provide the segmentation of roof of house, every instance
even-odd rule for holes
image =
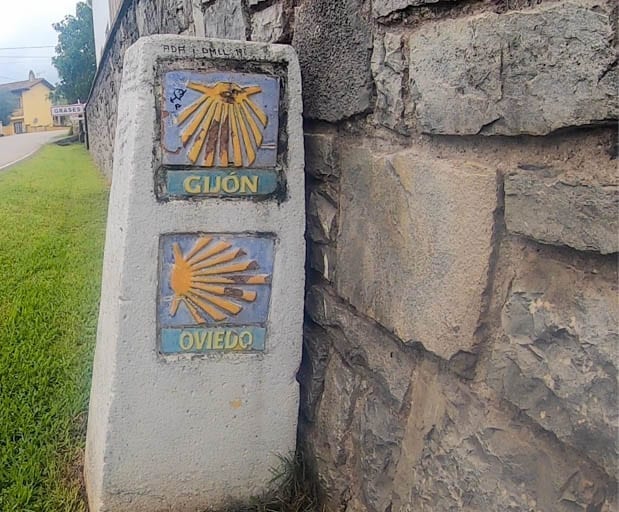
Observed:
[[[0,84],[0,90],[6,91],[17,92],[30,89],[36,85],[40,83],[47,87],[48,89],[52,90],[55,88],[47,80],[40,78],[39,79],[29,80]]]

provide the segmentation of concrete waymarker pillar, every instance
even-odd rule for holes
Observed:
[[[295,450],[299,393],[295,376],[300,362],[304,282],[304,195],[301,81],[295,52],[288,46],[166,36],[140,38],[126,53],[118,111],[114,169],[107,230],[101,304],[88,425],[85,471],[91,512],[200,511],[259,494],[267,488],[279,455]]]

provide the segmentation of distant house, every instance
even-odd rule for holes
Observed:
[[[10,91],[18,97],[18,106],[11,116],[9,124],[3,127],[3,134],[8,135],[50,130],[54,128],[54,122],[51,111],[52,103],[49,93],[55,89],[48,81],[42,78],[36,78],[34,72],[30,71],[28,80],[10,83],[0,84],[0,90],[6,91]]]

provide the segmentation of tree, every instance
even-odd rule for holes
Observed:
[[[48,95],[49,100],[55,105],[63,105],[68,103],[62,92],[58,90],[58,85],[54,90],[50,91]]]
[[[61,80],[57,88],[57,94],[65,98],[70,104],[79,101],[83,102],[87,100],[96,69],[95,50],[91,0],[86,2],[78,2],[76,6],[76,16],[68,15],[60,22],[53,24],[53,28],[59,33],[58,44],[55,49],[56,56],[51,60],[58,71]]]
[[[9,91],[5,90],[0,90],[0,122],[5,125],[9,124],[11,115],[18,106],[18,97],[13,93]]]

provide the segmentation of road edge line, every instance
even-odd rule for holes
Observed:
[[[32,156],[45,146],[47,144],[44,144],[44,145],[37,148],[31,152],[9,163],[2,166],[0,166],[0,171],[1,171],[22,161]]]

